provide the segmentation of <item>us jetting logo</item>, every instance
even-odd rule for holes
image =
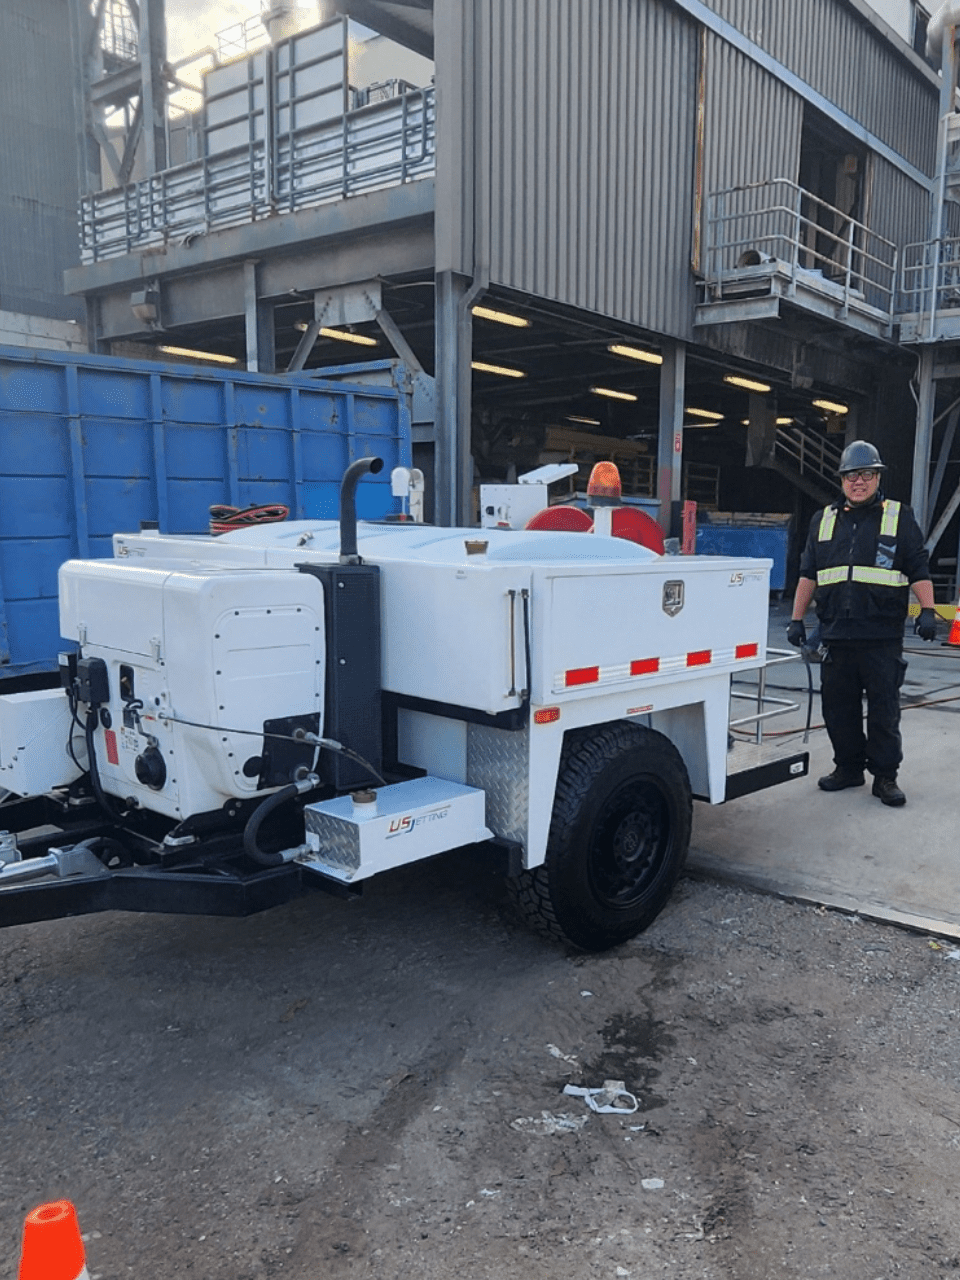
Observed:
[[[417,816],[407,815],[391,819],[386,836],[386,839],[410,833],[428,823],[444,820],[449,816],[450,808],[448,807]]]

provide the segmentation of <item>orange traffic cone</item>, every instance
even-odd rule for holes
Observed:
[[[943,644],[947,646],[955,646],[960,647],[960,602],[958,602],[956,613],[954,619],[948,638]]]
[[[68,1201],[62,1200],[41,1205],[27,1215],[24,1226],[22,1252],[18,1280],[88,1280],[84,1250],[74,1206]]]

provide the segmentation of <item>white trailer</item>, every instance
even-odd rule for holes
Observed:
[[[646,928],[665,903],[682,868],[690,837],[692,797],[714,803],[806,773],[805,753],[727,779],[730,679],[766,662],[769,560],[661,556],[624,539],[563,533],[437,528],[409,522],[356,525],[354,485],[378,460],[364,459],[344,477],[341,522],[303,521],[249,528],[218,537],[117,534],[113,560],[69,561],[60,570],[61,632],[77,649],[63,656],[62,690],[0,697],[0,786],[15,796],[0,811],[0,924],[113,908],[242,914],[274,905],[312,886],[354,894],[371,875],[457,847],[476,845],[504,865],[523,910],[538,928],[585,950],[603,950]]]

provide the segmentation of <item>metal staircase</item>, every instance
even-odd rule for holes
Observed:
[[[842,448],[822,435],[805,429],[796,424],[777,428],[772,450],[756,464],[775,471],[821,505],[825,505],[837,497],[837,474]]]

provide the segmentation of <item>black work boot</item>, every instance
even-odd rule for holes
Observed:
[[[830,774],[820,778],[817,786],[824,791],[835,791],[864,785],[864,775],[862,771],[856,771],[838,766]]]
[[[881,800],[884,805],[895,807],[903,806],[906,802],[906,796],[899,788],[895,777],[876,776],[872,788],[872,794]]]

